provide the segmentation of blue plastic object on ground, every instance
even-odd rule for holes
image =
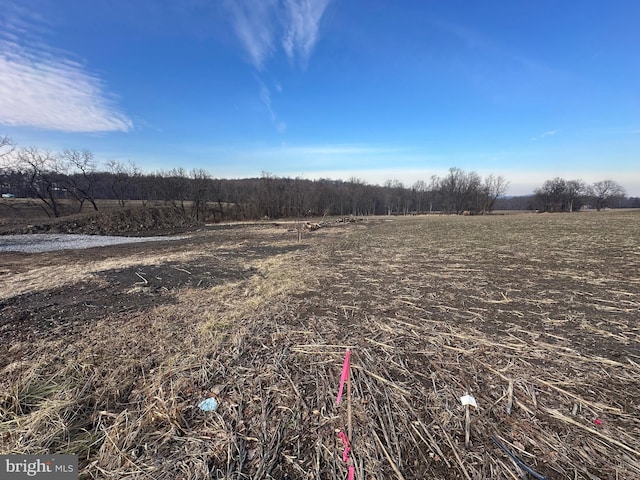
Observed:
[[[201,410],[206,411],[214,411],[218,408],[219,404],[217,400],[215,398],[211,397],[204,400],[198,404],[198,406]]]

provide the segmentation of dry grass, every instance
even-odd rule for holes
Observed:
[[[3,280],[3,287],[0,293],[0,300],[23,294],[39,292],[86,282],[97,281],[96,273],[114,269],[122,269],[132,267],[142,267],[150,265],[157,265],[167,262],[178,262],[183,263],[192,261],[197,254],[196,252],[175,252],[168,255],[146,255],[142,257],[133,256],[110,258],[67,265],[55,265],[35,266],[21,272],[6,272],[6,276]]]
[[[17,341],[8,349],[12,360],[2,371],[0,406],[0,451],[34,453],[48,451],[79,454],[83,478],[346,479],[337,429],[346,429],[346,407],[334,405],[345,347],[352,347],[353,449],[356,478],[441,479],[521,478],[521,468],[491,440],[492,436],[530,468],[548,478],[625,479],[640,478],[640,326],[640,219],[637,213],[608,212],[600,214],[412,218],[324,229],[304,237],[301,246],[285,231],[270,228],[205,232],[212,244],[185,245],[164,260],[157,252],[139,253],[137,263],[176,261],[187,271],[191,264],[240,262],[248,275],[210,288],[185,288],[174,291],[176,302],[93,322],[69,335],[61,325],[36,342]],[[471,411],[471,445],[465,448],[464,410],[458,399],[468,391],[475,397],[480,408]],[[195,405],[210,394],[220,400],[216,413],[203,413]],[[101,265],[78,263],[67,267],[89,274],[99,271]],[[277,254],[255,256],[255,252],[274,247]]]

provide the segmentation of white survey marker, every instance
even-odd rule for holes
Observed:
[[[460,398],[462,405],[467,406],[465,405],[470,405],[476,408],[477,408],[477,404],[475,398],[468,394],[461,397]]]

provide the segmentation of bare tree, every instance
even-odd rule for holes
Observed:
[[[586,187],[585,183],[581,180],[570,180],[565,183],[565,207],[566,211],[571,212],[580,208],[582,199],[586,191]]]
[[[61,193],[65,190],[62,186],[62,176],[63,168],[60,157],[46,150],[40,150],[35,147],[22,148],[18,151],[15,159],[14,168],[20,171],[24,174],[29,196],[41,200],[40,206],[49,217],[58,217],[62,214],[60,201]]]
[[[440,188],[443,199],[445,210],[450,213],[462,214],[465,211],[473,210],[478,191],[481,184],[481,177],[475,172],[466,172],[458,168],[454,167],[449,170],[449,174],[440,181]]]
[[[7,180],[15,173],[9,162],[10,156],[15,151],[15,146],[12,139],[7,136],[0,136],[0,173],[2,176],[2,181],[0,181],[0,187],[4,188],[12,186],[12,183]]]
[[[314,209],[316,213],[325,216],[331,213],[333,206],[338,203],[337,194],[336,196],[332,187],[331,181],[321,179],[313,183],[315,194],[314,205],[315,205]]]
[[[501,176],[495,176],[492,174],[485,178],[480,190],[479,201],[479,209],[480,213],[485,214],[491,212],[494,208],[495,203],[498,197],[502,196],[507,191],[509,183]]]
[[[181,210],[182,214],[187,215],[185,202],[189,199],[191,186],[191,181],[185,169],[181,167],[168,170],[170,171],[159,172],[159,177],[162,188],[161,194],[166,206],[170,204],[175,208]]]
[[[415,211],[417,213],[421,213],[425,197],[425,194],[427,190],[427,183],[423,180],[418,180],[413,184],[412,189],[413,195],[414,193]]]
[[[365,181],[354,176],[351,176],[346,184],[346,191],[348,195],[348,198],[352,215],[364,215],[366,208],[365,204],[366,200],[365,193],[366,185]]]
[[[625,189],[618,183],[612,180],[605,180],[596,182],[587,189],[588,195],[594,206],[599,212],[603,208],[611,206],[616,200],[620,200],[624,198],[626,194]]]
[[[291,211],[295,216],[308,216],[311,210],[308,206],[308,192],[305,186],[305,180],[300,177],[296,177],[293,182],[290,193]]]
[[[113,160],[106,163],[108,171],[112,174],[111,183],[111,190],[112,192],[118,200],[120,206],[124,207],[128,198],[131,194],[131,188],[134,182],[141,176],[141,172],[135,164],[134,162],[130,161],[126,164]]]
[[[440,186],[441,180],[437,175],[432,175],[430,178],[430,182],[427,188],[427,195],[429,203],[429,213],[433,212],[434,205],[438,200],[440,196],[441,192]]]
[[[210,198],[214,199],[217,204],[218,208],[213,210],[213,220],[216,221],[216,213],[218,213],[220,221],[224,221],[226,213],[225,204],[231,203],[231,196],[226,187],[225,182],[220,179],[216,179],[212,182],[213,192],[209,192]],[[245,215],[254,218],[259,218],[262,214],[259,205],[256,205],[257,201],[245,203],[252,203],[245,212]],[[254,195],[258,188],[253,188],[250,194],[238,194],[238,198],[233,194],[233,201],[238,201],[242,198],[250,199]]]
[[[396,214],[407,214],[409,210],[409,204],[411,200],[407,190],[401,181],[395,179],[385,181],[384,185],[385,191],[384,197],[385,199],[385,207],[387,215]]]
[[[99,211],[95,198],[95,186],[97,178],[96,173],[96,165],[92,151],[87,150],[65,149],[62,155],[62,161],[67,174],[65,188],[79,203],[79,213],[82,209],[85,201],[89,201],[95,211]]]
[[[411,208],[412,201],[413,199],[410,194],[410,190],[404,186],[403,182],[398,182],[396,193],[398,200],[399,208],[403,215],[408,215]]]
[[[585,183],[581,180],[565,180],[559,177],[545,181],[542,187],[535,190],[535,196],[542,210],[549,212],[555,212],[562,211],[571,212],[580,208],[586,192],[586,188]]]
[[[565,202],[566,181],[559,177],[553,178],[555,179],[545,181],[545,182],[541,188],[535,190],[535,195],[541,208],[541,210],[549,212],[559,211],[563,211],[565,207],[564,200]]]
[[[9,157],[13,153],[15,149],[15,144],[11,138],[7,136],[0,136],[0,159],[4,159]]]
[[[270,218],[278,216],[279,212],[277,195],[276,178],[272,173],[264,171],[261,173],[258,195],[258,203],[259,207],[262,211],[261,215]]]
[[[193,169],[191,172],[191,182],[192,216],[197,221],[206,221],[206,210],[207,200],[210,184],[211,183],[209,175],[204,169]]]

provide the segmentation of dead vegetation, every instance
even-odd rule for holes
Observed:
[[[545,478],[628,479],[640,477],[640,326],[640,223],[635,212],[578,215],[404,218],[323,228],[297,242],[296,234],[274,227],[213,230],[162,251],[137,249],[127,262],[131,286],[143,281],[134,274],[151,265],[195,272],[204,265],[212,277],[231,261],[239,274],[202,285],[191,282],[149,292],[145,308],[93,318],[89,307],[73,326],[58,323],[30,338],[6,343],[7,359],[2,369],[0,407],[0,453],[78,453],[82,478],[215,479],[347,478],[337,431],[346,429],[346,405],[334,406],[345,348],[352,347],[353,458],[358,479],[519,479],[525,467]],[[61,285],[71,289],[131,252],[133,247],[115,247],[91,264],[84,255],[59,253],[43,256],[51,266],[64,262],[70,273]],[[6,303],[8,283],[37,277],[15,256],[0,285]],[[475,397],[479,408],[470,410],[469,446],[465,448],[465,410],[458,399],[468,392]],[[217,412],[202,413],[195,405],[212,395],[221,402]],[[160,295],[171,296],[173,302],[153,303]]]
[[[77,213],[77,208],[70,200],[59,200],[59,207],[62,216],[49,218],[39,206],[39,201],[32,199],[13,198],[0,200],[0,234],[60,233],[102,235],[148,235],[156,233],[174,233],[180,231],[192,230],[202,225],[182,209],[175,206],[168,206],[162,202],[146,203],[139,201],[130,201],[124,208],[115,201],[99,200],[100,211],[93,210],[88,203],[81,213]]]

